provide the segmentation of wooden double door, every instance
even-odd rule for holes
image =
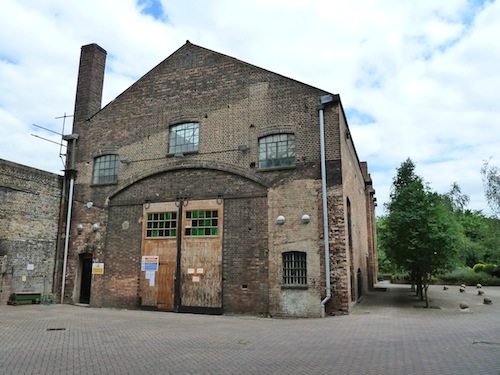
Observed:
[[[176,202],[148,203],[143,206],[143,229],[141,273],[141,298],[143,306],[167,311],[188,312],[222,313],[222,260],[223,202],[219,200],[208,200],[186,201],[180,200]]]

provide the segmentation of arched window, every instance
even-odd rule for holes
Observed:
[[[282,280],[284,286],[303,286],[307,285],[307,254],[304,252],[293,251],[291,252],[286,252],[282,254]]]
[[[173,154],[180,153],[189,152],[193,152],[198,151],[199,137],[199,123],[193,123],[186,123],[175,125],[170,127],[169,132],[169,153]]]
[[[92,183],[95,184],[112,184],[117,182],[118,172],[118,156],[114,154],[110,154],[97,157],[94,160],[93,178]]]
[[[276,134],[259,138],[259,169],[279,168],[293,166],[295,166],[295,138],[294,134]]]

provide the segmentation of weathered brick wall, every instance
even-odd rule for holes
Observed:
[[[349,267],[347,251],[346,224],[346,220],[343,203],[344,199],[341,187],[328,189],[327,197],[327,204],[329,215],[329,243],[331,295],[331,299],[327,302],[325,310],[327,314],[334,315],[348,313],[350,306],[350,294]]]
[[[269,310],[268,255],[267,242],[268,238],[267,231],[267,197],[254,197],[253,198],[227,199],[224,203],[224,232],[223,255],[223,307],[225,312],[238,313],[248,313],[258,315],[267,315]]]
[[[269,210],[268,214],[269,228],[269,257],[270,315],[275,316],[319,317],[321,313],[321,294],[324,289],[324,278],[321,278],[320,259],[323,255],[321,251],[323,222],[320,209],[321,182],[317,180],[295,180],[269,190]],[[307,253],[307,290],[284,286],[282,278],[282,253],[290,251],[298,251]],[[279,215],[283,215],[286,221],[283,225],[277,224],[276,219]],[[303,223],[301,217],[306,214],[310,217],[310,223]]]
[[[68,283],[73,301],[78,295],[79,255],[88,251],[107,261],[113,256],[113,267],[105,266],[105,275],[94,278],[91,300],[93,304],[129,306],[137,305],[136,278],[139,230],[136,209],[145,202],[169,202],[181,195],[194,199],[225,199],[223,266],[224,272],[224,309],[233,312],[272,313],[300,316],[317,316],[325,293],[320,185],[319,117],[317,107],[320,98],[325,92],[223,55],[187,43],[87,121],[81,117],[75,118],[74,131],[78,136],[76,158],[75,207],[73,223],[82,222],[88,229],[93,222],[100,222],[102,236],[88,239],[72,230]],[[331,103],[325,110],[325,131],[331,229],[330,237],[339,239],[331,248],[333,288],[346,288],[345,248],[342,243],[345,234],[342,189],[338,190],[344,179],[340,140],[339,117],[342,111],[338,103]],[[296,167],[289,169],[263,171],[258,169],[258,139],[262,136],[285,132],[294,133],[296,141]],[[300,291],[281,290],[281,253],[307,248],[308,260],[308,289]],[[177,159],[168,152],[169,125],[191,121],[199,123],[199,151]],[[117,184],[96,187],[91,184],[94,157],[108,153],[116,154],[129,162],[120,164]],[[295,218],[280,229],[275,227],[274,221],[279,210]],[[339,304],[335,309],[347,309],[345,289],[330,304]],[[310,212],[311,223],[302,225],[296,209]],[[76,103],[82,111],[93,103]],[[101,298],[97,294],[106,293],[112,289],[114,294]],[[126,233],[121,229],[124,222],[130,223]],[[93,201],[93,208],[87,209],[84,203]],[[247,150],[240,150],[239,145],[247,145]],[[93,67],[99,68],[101,59]]]
[[[323,91],[317,89],[228,57],[188,44],[147,74],[87,122],[76,122],[74,132],[78,134],[76,166],[78,172],[77,185],[85,185],[91,181],[94,157],[104,153],[113,152],[127,158],[131,163],[120,165],[120,180],[185,163],[168,154],[168,129],[170,125],[185,121],[196,121],[200,123],[200,137],[199,152],[188,157],[191,163],[201,162],[224,163],[237,167],[256,177],[271,182],[280,176],[274,173],[261,174],[258,170],[258,137],[279,132],[293,132],[296,137],[297,170],[318,175],[319,147],[318,116],[316,106]],[[238,145],[248,145],[248,150],[244,152],[238,150]],[[108,191],[103,191],[102,200],[107,196]]]
[[[367,192],[365,186],[365,179],[353,142],[343,115],[340,115],[340,138],[342,160],[343,200],[338,207],[344,207],[345,226],[344,230],[347,236],[348,231],[347,226],[347,200],[349,200],[351,207],[351,221],[352,247],[350,250],[347,243],[348,280],[350,280],[349,295],[349,300],[353,302],[357,301],[362,293],[365,293],[369,287],[368,277],[369,247],[369,233],[369,226],[372,224],[367,221],[369,213],[367,210]],[[361,281],[362,285],[359,285],[358,272],[360,272],[362,279]]]
[[[93,258],[105,263],[105,275],[94,275],[92,284],[91,304],[102,306],[139,307],[139,287],[142,229],[142,205],[146,202],[174,202],[180,191],[188,200],[213,199],[219,197],[224,200],[223,286],[224,292],[224,307],[226,312],[251,312],[257,314],[267,314],[268,297],[267,284],[267,189],[262,185],[237,175],[217,170],[201,169],[189,169],[187,170],[175,170],[157,174],[142,180],[121,191],[110,200],[108,208],[104,210],[95,205],[90,209],[80,203],[75,204],[74,228],[77,222],[84,223],[84,232],[78,236],[76,229],[72,229],[72,255],[68,268],[68,290],[74,290],[74,298],[78,299],[78,275],[80,255],[90,250]],[[91,224],[99,219],[100,228],[96,234],[92,233]],[[107,212],[107,218],[96,219],[102,212]],[[99,237],[99,233],[107,233],[106,238]]]
[[[55,174],[38,170],[0,159],[0,256],[5,255],[5,273],[0,274],[1,280],[0,287],[2,291],[0,301],[6,302],[11,292],[34,291],[47,295],[52,293],[52,280],[57,239],[62,183],[62,177]]]

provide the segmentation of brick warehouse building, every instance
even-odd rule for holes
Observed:
[[[214,313],[245,313],[270,316],[316,317],[325,314],[345,313],[376,280],[377,269],[373,188],[366,164],[358,159],[339,96],[329,93],[227,56],[192,44],[189,41],[103,108],[101,104],[106,52],[96,44],[82,46],[72,135],[67,136],[69,153],[67,172],[70,200],[70,235],[64,254],[64,301],[70,303],[88,303],[93,306],[155,309],[168,311]]]
[[[39,292],[45,300],[51,293],[60,278],[54,271],[56,267],[54,261],[57,257],[57,242],[60,219],[60,205],[62,192],[63,176],[43,171],[8,161],[0,159],[0,303],[7,303],[11,293]]]

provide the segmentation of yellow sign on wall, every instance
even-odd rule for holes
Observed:
[[[104,263],[93,263],[92,266],[92,274],[104,274]]]

